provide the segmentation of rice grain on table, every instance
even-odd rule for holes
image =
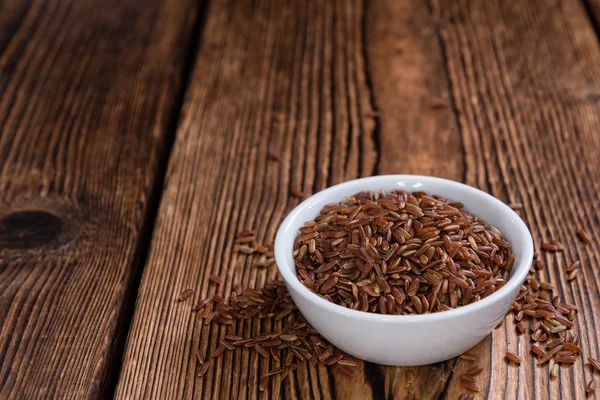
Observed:
[[[510,361],[512,361],[518,364],[522,363],[521,362],[521,358],[516,354],[512,352],[506,352],[505,357]]]
[[[580,228],[577,232],[577,234],[580,239],[583,243],[587,245],[588,244],[591,242],[591,237],[588,233],[581,229]]]
[[[535,263],[535,268],[539,271],[543,270],[545,269],[545,265],[542,260],[536,260]]]
[[[218,339],[218,347],[211,352],[211,358],[221,357],[226,349],[232,350],[236,347],[246,347],[270,360],[281,361],[284,365],[263,376],[260,381],[266,389],[270,376],[282,374],[283,378],[298,367],[293,360],[308,361],[314,364],[320,362],[325,365],[337,365],[345,375],[353,375],[352,369],[358,365],[353,359],[331,345],[310,326],[296,307],[282,280],[270,280],[259,289],[243,289],[238,284],[230,294],[228,299],[216,294],[203,303],[208,316],[203,323],[231,324],[253,318],[262,319],[268,318],[277,323],[273,326],[272,331],[258,333],[246,338],[237,334],[229,333]],[[204,361],[203,354],[197,358],[200,367],[199,376],[205,375],[211,363]],[[208,347],[208,337],[200,344],[201,348]]]
[[[197,359],[199,364],[203,365],[205,362],[205,356],[203,351],[199,348],[196,351]]]
[[[567,281],[570,281],[576,278],[579,272],[579,269],[575,269],[569,272],[567,277]]]
[[[245,245],[241,245],[238,247],[238,251],[245,254],[253,254],[255,251],[255,249],[249,246]]]
[[[198,304],[192,308],[193,309],[191,310],[196,312],[201,310],[212,300],[207,298],[208,299],[204,299],[198,302]]]
[[[461,385],[466,388],[475,392],[479,392],[480,389],[478,385],[474,379],[470,377],[465,376],[461,376],[460,381]]]
[[[211,362],[205,362],[200,369],[198,373],[198,377],[201,377],[206,374],[206,373],[211,365]]]
[[[236,239],[236,242],[240,244],[250,244],[255,242],[256,240],[257,239],[253,236],[243,236]]]
[[[475,376],[479,375],[483,371],[483,367],[479,365],[477,365],[472,367],[464,373],[464,375]]]
[[[411,195],[396,191],[395,200],[382,193],[350,197],[345,204],[328,205],[315,222],[304,224],[294,246],[294,256],[299,277],[307,287],[328,300],[358,310],[390,314],[438,312],[468,304],[487,296],[501,287],[509,277],[514,259],[509,244],[498,230],[461,210],[462,204],[420,192]],[[341,374],[352,376],[357,365],[356,361],[331,345],[309,325],[292,301],[283,281],[273,280],[256,289],[244,289],[238,282],[228,296],[214,295],[199,301],[192,311],[201,311],[205,324],[236,325],[226,327],[229,333],[220,338],[211,356],[221,358],[226,349],[245,347],[277,363],[258,381],[261,391],[268,387],[270,376],[280,376],[282,380],[298,368],[297,360],[334,366]],[[537,281],[532,274],[544,268],[541,254],[536,252],[532,269],[513,306],[518,332],[526,332],[529,325],[534,342],[531,349],[540,365],[550,361],[550,377],[558,375],[559,363],[572,364],[581,353],[578,336],[571,330],[579,307],[562,301],[550,293],[554,288],[551,283]],[[257,245],[253,230],[238,232],[237,246],[249,254],[260,253],[258,264],[274,265],[273,244]],[[271,331],[245,337],[238,335],[238,321],[265,318],[275,322]],[[209,347],[209,338],[204,338],[196,352],[199,368],[198,377],[206,374],[213,364],[200,349]],[[479,387],[473,377],[482,373],[482,366],[472,365],[461,377],[462,386],[478,392]],[[564,251],[560,244],[553,241],[545,246],[552,251]],[[521,357],[507,351],[506,359],[520,363]],[[600,372],[600,362],[588,357],[590,366]],[[580,261],[575,261],[567,269],[568,274],[579,269]],[[472,363],[478,359],[474,356],[465,353],[459,357]],[[192,296],[195,291],[188,289],[179,296]],[[474,398],[472,393],[463,393],[460,398]]]
[[[211,357],[218,357],[222,355],[225,350],[225,348],[222,344],[218,344],[220,345],[215,349],[211,355]]]
[[[192,289],[187,289],[183,291],[182,291],[178,297],[177,301],[182,302],[186,300],[191,297],[194,293],[194,290]]]
[[[304,194],[301,190],[295,189],[291,189],[290,192],[291,196],[299,199],[303,199],[304,198]]]
[[[266,390],[266,389],[268,386],[269,380],[269,376],[264,376],[260,379],[259,384],[259,390],[262,391]]]
[[[593,394],[595,391],[596,385],[596,381],[593,379],[589,381],[586,387],[586,393],[589,395]]]
[[[542,243],[541,248],[544,250],[552,252],[562,251],[560,245],[553,243]]]
[[[280,156],[273,152],[269,152],[268,154],[268,158],[273,161],[279,162],[280,160]]]
[[[355,372],[351,369],[346,366],[339,366],[335,368],[337,369],[336,370],[343,374],[348,376],[351,377],[353,376]]]
[[[458,357],[460,358],[469,361],[474,361],[478,360],[478,358],[474,356],[467,354],[462,354]]]
[[[589,365],[594,369],[599,372],[600,372],[600,361],[591,357],[588,357],[587,360]]]
[[[294,257],[298,279],[311,291],[332,302],[351,309],[384,314],[421,314],[444,311],[470,304],[490,295],[503,286],[509,278],[515,259],[509,244],[499,231],[461,209],[463,205],[437,196],[430,196],[423,192],[408,193],[397,190],[390,193],[362,192],[347,198],[346,202],[326,205],[314,220],[304,224],[294,244]]]
[[[579,268],[581,264],[580,260],[577,260],[572,263],[571,263],[567,269],[567,272],[570,272]]]
[[[509,207],[514,210],[519,210],[523,208],[523,204],[518,202],[514,202],[516,203],[511,203],[510,202]]]

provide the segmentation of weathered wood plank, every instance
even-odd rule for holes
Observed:
[[[460,180],[462,173],[461,145],[451,107],[439,106],[451,101],[438,37],[432,26],[432,18],[426,6],[379,1],[366,11],[361,1],[299,2],[259,1],[253,8],[251,2],[214,2],[209,8],[203,41],[185,103],[148,264],[145,269],[117,391],[118,398],[258,398],[258,379],[268,366],[247,350],[227,354],[202,378],[195,377],[198,371],[194,351],[200,344],[206,352],[215,347],[219,329],[205,326],[190,311],[190,304],[174,302],[180,292],[189,287],[196,288],[195,300],[214,293],[227,294],[235,284],[257,285],[276,274],[274,270],[263,271],[252,268],[253,262],[232,251],[235,232],[251,226],[264,241],[271,240],[283,216],[299,202],[288,194],[293,187],[308,194],[344,180],[375,173],[430,173]],[[323,367],[302,366],[283,385],[275,378],[263,396],[294,398],[372,398],[401,392],[440,394],[453,361],[439,365],[397,373],[371,364],[361,366],[357,377],[349,379]],[[207,279],[212,272],[228,278],[226,283],[216,289]],[[260,329],[251,323],[235,327],[239,333]],[[437,156],[447,152],[456,156],[438,163]],[[269,160],[269,151],[278,155],[280,162]],[[402,54],[392,51],[400,45],[406,48]],[[375,112],[372,96],[380,107]],[[407,157],[417,152],[422,158]],[[420,24],[430,24],[428,32]],[[415,130],[423,136],[415,139]],[[425,155],[425,147],[434,153]]]
[[[583,5],[586,9],[588,13],[597,36],[600,38],[600,0],[581,0]]]
[[[110,395],[121,355],[116,353],[122,347],[128,321],[124,320],[124,308],[135,290],[135,268],[145,249],[149,205],[156,200],[167,149],[168,127],[174,117],[181,88],[185,57],[197,11],[196,1],[121,1],[40,1],[2,2],[0,13],[0,398],[13,399],[54,398],[96,398]]]
[[[525,207],[522,213],[532,232],[536,246],[555,238],[566,246],[564,254],[544,254],[547,268],[539,274],[541,280],[553,283],[564,300],[578,305],[581,310],[576,325],[585,357],[599,355],[600,308],[599,283],[600,242],[585,246],[576,238],[576,229],[583,228],[594,237],[599,235],[598,200],[597,196],[600,185],[599,141],[600,121],[600,51],[597,38],[584,8],[579,1],[523,2],[482,1],[464,2],[437,0],[433,2],[434,13],[440,15],[439,28],[452,85],[452,93],[460,124],[465,153],[467,183],[478,186],[506,201],[523,203]],[[548,366],[536,367],[530,352],[529,336],[517,336],[514,324],[509,316],[506,324],[472,351],[481,357],[485,370],[477,381],[489,398],[585,398],[585,384],[594,377],[581,359],[574,367],[561,367],[559,379],[549,380]],[[456,398],[461,391],[458,378],[468,364],[458,360],[446,391],[449,398]],[[578,259],[583,263],[582,274],[576,281],[567,282],[565,270],[569,263]],[[509,367],[503,358],[506,350],[519,351],[525,361],[520,368]]]
[[[365,43],[373,93],[380,117],[380,167],[378,173],[385,174],[401,173],[439,176],[459,181],[463,179],[464,165],[461,140],[451,98],[450,85],[444,62],[439,36],[436,29],[437,16],[433,15],[425,2],[382,1],[368,2],[365,33],[366,39]],[[407,368],[397,368],[372,365],[371,370],[378,370],[381,375],[380,381],[375,384],[375,398],[413,398],[417,399],[438,398],[443,391],[455,361],[451,360],[437,365]],[[351,386],[342,398],[355,398]]]
[[[293,2],[264,2],[213,3],[209,10],[205,36],[186,101],[148,264],[144,274],[117,392],[119,398],[259,397],[258,380],[269,365],[247,350],[228,353],[202,378],[196,377],[195,347],[211,352],[222,328],[206,327],[190,311],[191,304],[174,302],[179,293],[189,287],[196,288],[195,300],[214,293],[227,294],[235,284],[259,285],[276,272],[252,269],[254,261],[232,251],[236,231],[253,227],[264,241],[272,239],[280,220],[299,201],[288,196],[290,189],[299,189],[308,194],[346,179],[377,173],[412,173],[431,174],[468,182],[508,202],[524,202],[523,214],[539,244],[554,238],[570,246],[562,257],[547,256],[548,267],[540,278],[555,283],[566,300],[583,307],[578,329],[587,355],[598,355],[598,243],[584,248],[573,235],[579,225],[597,237],[598,147],[598,46],[582,5],[573,1],[543,4],[433,1],[430,8],[418,3],[381,1]],[[274,378],[263,397],[308,398],[457,398],[462,391],[457,379],[468,364],[460,359],[418,368],[393,368],[364,363],[353,380],[325,368],[304,366],[282,384]],[[550,383],[546,368],[535,369],[531,358],[519,369],[508,367],[503,359],[506,349],[528,351],[527,339],[517,337],[510,321],[471,351],[481,358],[485,372],[477,379],[490,398],[545,398],[560,392],[564,398],[580,398],[591,373],[582,363],[562,370],[559,381]],[[567,284],[564,269],[569,260],[577,258],[587,265],[583,279]],[[212,272],[228,278],[226,283],[217,289],[207,281]],[[258,325],[247,323],[234,327],[238,333],[258,332]],[[279,162],[269,159],[269,152],[277,154]]]

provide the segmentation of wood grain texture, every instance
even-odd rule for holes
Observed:
[[[352,380],[324,367],[301,366],[291,379],[280,383],[276,378],[262,395],[258,390],[258,378],[270,366],[248,350],[230,352],[200,379],[194,350],[212,351],[225,328],[205,327],[190,310],[193,302],[212,293],[227,294],[235,284],[260,285],[276,271],[251,268],[256,260],[234,252],[235,233],[253,227],[260,239],[271,240],[283,216],[299,202],[288,194],[294,188],[308,194],[344,180],[377,173],[422,173],[463,180],[509,202],[524,202],[523,214],[538,244],[554,238],[570,246],[564,255],[545,256],[548,266],[540,278],[555,283],[564,299],[582,307],[578,328],[586,355],[598,356],[598,243],[585,247],[574,236],[579,226],[598,236],[598,107],[598,42],[582,5],[576,1],[548,2],[459,2],[434,0],[430,3],[379,1],[286,2],[213,2],[210,6],[202,43],[185,102],[147,266],[144,273],[117,390],[117,398],[395,398],[457,398],[462,390],[457,380],[468,364],[460,359],[418,368],[393,368],[364,363]],[[534,368],[526,339],[517,337],[510,321],[470,351],[481,358],[485,372],[477,379],[483,391],[479,398],[580,398],[591,373],[582,363],[562,369],[559,380],[549,382],[547,368]],[[566,282],[565,264],[578,257],[584,265],[583,276],[571,284]],[[503,360],[505,350],[517,350],[527,358],[521,369],[509,368]],[[245,334],[270,328],[245,322],[234,329]],[[188,287],[196,290],[194,300],[177,304],[176,297]],[[228,278],[219,288],[208,282],[210,273]],[[269,151],[278,155],[280,162],[268,159]]]
[[[436,30],[423,31],[421,24],[433,25],[427,5],[413,6],[380,1],[365,14],[361,1],[290,3],[261,1],[254,8],[248,1],[240,4],[212,3],[208,11],[205,35],[183,111],[148,264],[144,273],[117,393],[118,398],[257,398],[259,376],[268,366],[247,351],[230,353],[202,378],[198,378],[194,349],[202,342],[202,351],[214,349],[220,328],[203,326],[190,311],[190,304],[175,303],[178,294],[189,287],[197,289],[195,300],[213,293],[227,294],[235,284],[259,285],[276,272],[253,269],[251,261],[233,251],[235,232],[252,226],[264,240],[271,240],[283,216],[299,202],[287,195],[292,187],[308,194],[344,180],[375,173],[433,173],[455,179],[461,179],[460,139],[450,107],[435,108],[433,104],[449,101],[448,86]],[[262,397],[309,398],[380,398],[395,393],[429,394],[431,398],[441,393],[452,366],[451,362],[430,367],[406,369],[385,369],[368,363],[360,367],[358,377],[349,379],[323,367],[301,366],[290,382],[274,380]],[[416,130],[427,139],[427,147],[440,156],[447,150],[459,156],[435,164],[435,156],[424,154],[425,142],[413,137]],[[217,289],[207,281],[212,272],[227,278],[227,284]],[[399,45],[406,46],[406,52],[390,57],[389,49]],[[257,331],[257,326],[242,323],[237,332]],[[276,153],[282,162],[269,161],[268,152]],[[373,98],[381,99],[381,108],[375,112]],[[398,17],[409,25],[399,27]],[[422,158],[405,157],[418,152]]]
[[[197,9],[195,2],[138,1],[2,1],[0,12],[0,399],[92,398],[107,397],[114,388],[110,381],[118,369],[119,331],[128,329],[123,320],[125,303],[133,295],[135,263],[143,253],[143,233],[148,227],[147,214],[150,202],[156,202],[156,179],[165,161],[167,126],[177,108],[176,99],[181,87],[184,58]]]
[[[544,254],[547,267],[540,275],[540,280],[552,282],[564,300],[578,305],[581,310],[576,326],[585,356],[599,356],[600,306],[599,241],[585,247],[577,238],[575,231],[581,227],[594,237],[599,235],[598,192],[600,181],[600,143],[598,133],[600,129],[600,51],[597,38],[582,4],[576,1],[532,2],[510,2],[490,1],[458,2],[433,1],[433,13],[439,15],[439,26],[466,158],[466,181],[487,191],[508,202],[522,202],[525,207],[521,213],[532,232],[536,246],[555,238],[567,248],[564,254]],[[559,379],[550,381],[547,367],[535,367],[528,337],[518,337],[511,317],[506,323],[472,351],[482,358],[485,371],[477,380],[487,398],[555,398],[576,399],[585,398],[585,384],[594,377],[582,361],[571,367],[561,367]],[[455,398],[461,390],[458,378],[468,364],[460,360],[456,365],[446,391],[449,398]],[[571,283],[567,282],[565,270],[569,263],[579,258],[584,266],[581,277]],[[520,368],[510,367],[503,360],[506,350],[517,352],[526,360]]]
[[[373,94],[380,114],[380,137],[379,174],[395,174],[400,173],[430,175],[461,181],[465,172],[461,138],[453,108],[449,82],[439,37],[436,27],[437,19],[425,2],[384,1],[369,1],[366,16],[365,43]],[[376,399],[391,398],[409,398],[420,399],[437,398],[442,394],[455,362],[452,360],[430,366],[399,368],[370,365],[380,378],[372,383],[374,388],[373,395]],[[341,398],[356,398],[351,390],[347,390]]]

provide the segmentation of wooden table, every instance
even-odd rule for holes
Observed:
[[[287,380],[274,380],[264,393],[258,392],[259,369],[269,367],[249,352],[233,351],[200,379],[194,351],[202,339],[215,339],[220,328],[203,326],[186,302],[175,302],[180,291],[193,287],[199,299],[214,291],[207,281],[212,272],[228,278],[218,293],[227,294],[237,282],[254,287],[277,275],[275,267],[260,271],[233,249],[236,231],[253,227],[261,240],[271,241],[282,218],[300,201],[289,194],[292,189],[311,194],[331,185],[361,176],[395,173],[435,175],[466,182],[506,201],[524,203],[521,213],[539,244],[556,238],[568,247],[562,255],[544,254],[546,267],[539,276],[555,285],[562,298],[581,307],[577,328],[585,356],[600,357],[600,241],[584,246],[574,234],[580,227],[596,238],[600,233],[600,45],[600,2],[596,0],[517,1],[391,0],[271,1],[115,0],[0,1],[0,399],[84,398],[155,399],[205,398],[455,399],[462,390],[457,378],[467,365],[459,359],[419,368],[390,368],[364,362],[352,380],[327,367],[303,365]],[[527,338],[517,336],[511,317],[473,350],[483,359],[484,373],[477,379],[484,392],[476,398],[585,398],[585,386],[594,376],[582,360],[550,381],[547,367],[535,367]],[[508,348],[527,354],[521,368],[509,367],[502,358]],[[583,263],[579,279],[567,283],[565,269],[576,258]],[[246,323],[247,333],[259,327]]]

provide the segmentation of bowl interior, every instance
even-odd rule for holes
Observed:
[[[452,313],[471,308],[481,306],[506,292],[521,284],[525,278],[533,256],[533,242],[529,231],[520,217],[509,207],[499,200],[488,194],[472,187],[456,182],[440,178],[411,175],[387,175],[353,180],[326,189],[308,198],[293,210],[283,222],[277,234],[275,245],[275,251],[278,267],[287,284],[291,285],[303,295],[314,297],[315,301],[324,302],[344,310],[362,314],[366,313],[346,309],[320,298],[312,293],[297,279],[293,257],[293,243],[299,229],[305,222],[313,220],[326,204],[344,201],[346,197],[361,191],[378,191],[382,189],[387,192],[398,189],[409,192],[424,191],[430,194],[435,194],[463,203],[467,211],[499,229],[511,244],[512,250],[516,257],[509,282],[493,294],[477,302],[447,312],[415,316],[412,317],[425,317],[433,315]],[[400,319],[407,316],[391,316]]]

